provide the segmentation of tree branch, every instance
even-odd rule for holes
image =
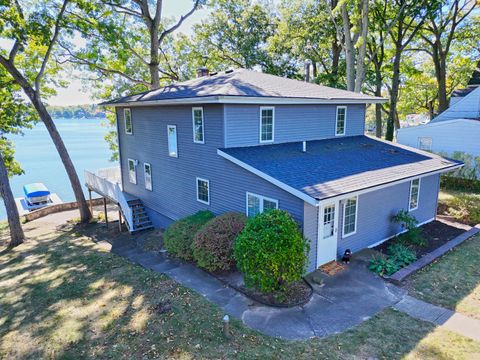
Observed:
[[[49,44],[40,69],[35,79],[35,90],[39,93],[40,83],[43,76],[53,48],[58,38],[60,31],[60,23],[62,19],[67,5],[70,0],[64,0],[60,11],[56,18],[53,36]]]
[[[200,2],[200,0],[195,0],[194,6],[192,8],[189,12],[184,15],[180,17],[179,21],[174,25],[168,29],[163,31],[159,38],[158,43],[160,44],[162,43],[164,38],[171,33],[180,27],[185,20],[195,12]]]

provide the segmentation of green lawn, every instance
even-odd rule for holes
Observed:
[[[472,225],[480,224],[480,194],[472,192],[464,192],[442,189],[439,195],[439,208],[442,214],[451,216],[457,220],[457,221]]]
[[[431,303],[446,307],[476,318],[480,320],[480,235],[476,235],[445,255],[434,263],[415,274],[409,279],[407,285],[412,295]]]
[[[92,242],[82,229],[46,230],[35,222],[25,225],[28,241],[12,251],[5,251],[6,230],[0,232],[0,358],[19,359],[59,358],[64,359],[94,358],[98,359],[203,358],[280,359],[315,358],[348,359],[373,357],[381,359],[406,358],[439,359],[480,357],[480,343],[471,340],[389,309],[350,331],[321,340],[317,339],[292,342],[271,338],[245,328],[239,321],[232,321],[232,339],[225,339],[222,335],[221,320],[224,314],[201,296],[183,287],[166,277],[132,264],[108,252],[104,245]],[[172,310],[164,313],[158,310],[158,303],[171,304]],[[88,233],[102,225],[91,224]]]

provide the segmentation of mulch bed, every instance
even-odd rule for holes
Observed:
[[[243,281],[243,275],[237,271],[230,271],[232,272],[210,273],[214,276],[228,286],[242,293],[253,300],[268,306],[279,307],[290,307],[303,305],[309,301],[313,293],[313,290],[309,284],[303,280],[298,281],[289,285],[285,293],[263,293],[254,288],[248,288]]]
[[[412,249],[417,253],[417,257],[421,257],[431,252],[466,231],[465,230],[444,223],[436,220],[422,226],[421,227],[423,236],[427,242],[427,245],[423,247],[416,246],[412,246]],[[387,253],[387,249],[391,244],[395,243],[399,240],[395,237],[375,247],[374,249],[383,253]]]

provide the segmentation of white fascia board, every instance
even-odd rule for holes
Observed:
[[[376,98],[374,97],[366,99],[329,99],[299,98],[277,97],[257,97],[235,96],[201,96],[197,97],[163,100],[144,101],[106,104],[100,104],[100,106],[106,107],[110,106],[115,107],[160,106],[183,104],[208,104],[212,103],[233,104],[255,104],[264,105],[287,104],[305,105],[310,104],[366,104],[383,103],[388,100],[384,98]]]
[[[217,150],[217,154],[222,157],[241,167],[250,172],[260,177],[276,186],[289,193],[293,195],[314,206],[318,206],[319,201],[306,194],[282,182],[269,175],[264,173],[253,167],[218,149]]]
[[[413,175],[403,179],[382,184],[363,189],[326,198],[318,200],[320,205],[334,201],[339,201],[371,192],[382,189],[397,185],[403,183],[408,182],[414,179],[420,178],[420,179],[424,177],[442,173],[447,172],[460,168],[464,166],[464,164],[460,164],[458,165],[431,171],[426,173]]]

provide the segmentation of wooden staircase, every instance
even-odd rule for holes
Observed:
[[[153,228],[153,225],[149,217],[141,200],[138,199],[128,200],[127,202],[132,212],[133,222],[133,228],[129,229],[130,233],[136,232]]]

